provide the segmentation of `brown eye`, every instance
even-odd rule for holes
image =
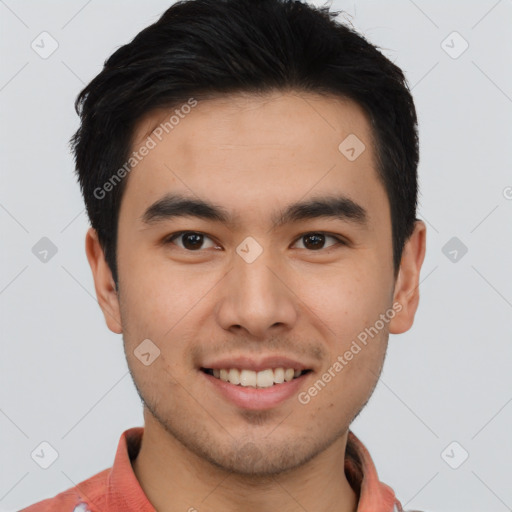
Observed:
[[[174,244],[174,241],[177,240],[181,242],[181,246],[178,242],[176,245],[181,248],[190,251],[196,251],[201,249],[206,240],[210,240],[211,242],[210,247],[214,247],[215,245],[211,239],[207,236],[201,233],[189,231],[190,232],[184,232],[176,233],[166,240],[166,244]]]
[[[315,232],[302,235],[298,242],[301,241],[303,242],[303,247],[298,247],[314,251],[324,249],[325,248],[326,239],[331,239],[336,242],[327,246],[328,248],[338,244],[344,245],[344,241],[337,237],[325,234],[321,232]]]

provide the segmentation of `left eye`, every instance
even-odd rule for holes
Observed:
[[[334,236],[325,234],[321,232],[313,232],[301,236],[296,243],[300,241],[306,241],[306,243],[303,242],[303,247],[298,247],[314,250],[319,250],[325,248],[325,243],[326,239],[331,239],[336,242],[327,247],[339,244],[341,245],[345,245],[345,242],[341,238]]]

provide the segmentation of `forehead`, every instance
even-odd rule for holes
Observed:
[[[368,119],[362,108],[350,100],[295,92],[277,93],[262,95],[240,94],[201,101],[191,108],[180,109],[180,105],[148,114],[136,126],[131,150],[137,152],[144,146],[152,147],[129,174],[121,208],[140,216],[148,205],[169,191],[210,199],[231,209],[234,215],[244,211],[257,212],[304,197],[335,191],[367,203],[368,209],[379,204],[376,196],[382,201],[384,190],[377,176],[372,135]]]
[[[323,96],[316,94],[290,91],[259,94],[242,93],[194,102],[196,106],[190,107],[191,100],[171,108],[155,110],[147,114],[138,122],[134,131],[132,150],[141,147],[150,135],[156,142],[181,144],[177,151],[183,156],[197,157],[201,155],[200,149],[213,145],[217,149],[228,150],[243,146],[254,151],[264,145],[269,149],[279,150],[286,146],[306,149],[312,146],[318,146],[320,139],[324,137],[324,147],[329,146],[337,152],[341,136],[354,134],[369,147],[366,157],[373,158],[372,135],[367,115],[358,104],[349,99],[332,96]],[[195,132],[192,138],[191,130]]]

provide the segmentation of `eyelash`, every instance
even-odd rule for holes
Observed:
[[[301,235],[295,240],[294,244],[303,238],[309,235],[323,235],[329,238],[335,239],[338,242],[328,247],[315,250],[311,250],[305,249],[312,253],[317,252],[328,250],[334,248],[338,246],[347,246],[348,244],[345,240],[338,236],[326,232],[320,231],[311,231],[313,232],[308,232]],[[164,239],[163,244],[166,245],[172,244],[174,240],[178,238],[184,234],[193,234],[202,235],[207,238],[213,241],[213,239],[204,233],[197,231],[180,231],[170,235]],[[183,250],[191,253],[196,252],[200,252],[201,249],[195,250],[197,251],[184,249]],[[182,249],[181,247],[178,248]]]

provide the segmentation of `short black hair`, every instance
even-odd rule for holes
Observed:
[[[183,0],[175,3],[153,24],[144,29],[129,43],[119,48],[107,59],[101,72],[80,92],[74,106],[82,122],[71,140],[78,178],[91,224],[96,231],[114,280],[118,287],[116,252],[118,218],[126,177],[106,194],[101,187],[129,161],[136,124],[144,116],[159,108],[173,108],[189,101],[213,98],[237,93],[306,92],[352,100],[362,107],[370,121],[378,175],[385,188],[390,205],[395,278],[398,274],[404,244],[414,231],[418,195],[417,172],[419,149],[415,106],[403,72],[354,29],[336,20],[340,13],[294,0]]]

